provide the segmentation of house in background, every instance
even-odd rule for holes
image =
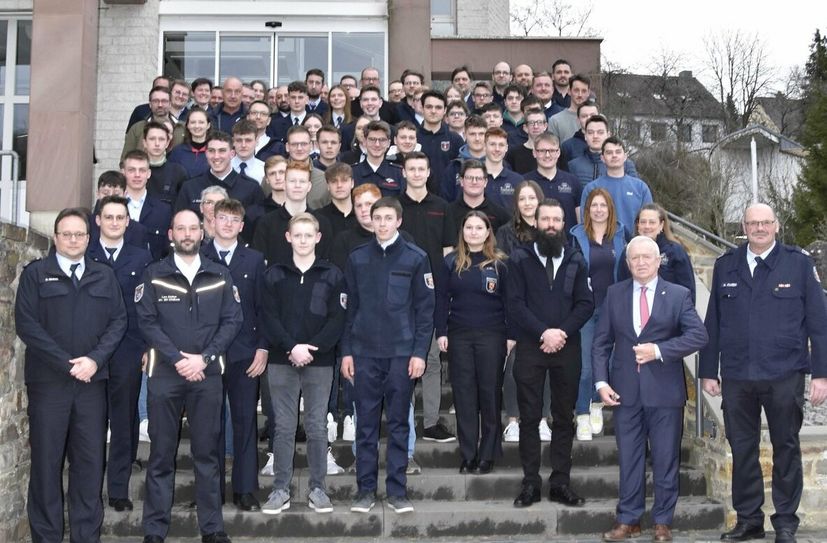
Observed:
[[[709,149],[723,136],[725,129],[720,104],[715,98],[693,75],[691,71],[682,71],[676,76],[665,76],[607,72],[602,75],[601,94],[598,98],[602,113],[606,114],[613,125],[613,133],[628,143],[631,151],[658,144],[683,145],[689,150]]]

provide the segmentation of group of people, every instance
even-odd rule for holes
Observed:
[[[810,260],[801,250],[775,242],[778,224],[771,208],[757,203],[746,210],[743,225],[749,243],[717,261],[705,324],[695,310],[695,277],[686,251],[671,233],[666,211],[658,205],[591,95],[590,80],[559,59],[548,74],[498,61],[488,81],[473,82],[468,68],[457,67],[445,92],[424,88],[425,76],[409,69],[390,85],[396,99],[382,100],[378,69],[368,68],[327,89],[321,69],[281,88],[227,77],[218,92],[206,78],[188,83],[161,77],[129,121],[120,168],[100,175],[93,212],[71,208],[58,213],[50,255],[25,267],[17,290],[17,332],[27,346],[25,371],[31,427],[32,462],[28,511],[34,541],[60,541],[63,536],[62,461],[69,455],[69,526],[72,541],[99,541],[103,512],[101,493],[106,465],[108,505],[118,512],[133,509],[128,486],[140,434],[139,397],[145,392],[150,447],[143,515],[144,543],[164,542],[170,527],[177,449],[183,415],[190,429],[199,528],[204,542],[227,543],[223,520],[225,452],[232,450],[232,501],[242,510],[276,514],[290,508],[294,453],[301,408],[309,469],[307,504],[320,514],[334,510],[324,482],[339,422],[353,441],[358,491],[349,509],[367,514],[376,503],[380,427],[383,410],[387,432],[386,502],[397,514],[414,511],[407,494],[407,476],[420,470],[414,459],[413,388],[421,381],[425,440],[459,443],[459,472],[484,475],[494,470],[504,441],[518,441],[524,477],[513,506],[526,508],[541,499],[541,441],[551,441],[548,499],[573,508],[586,503],[570,483],[572,444],[602,432],[604,406],[612,406],[621,472],[616,522],[603,540],[621,541],[641,535],[648,443],[654,479],[653,540],[671,542],[686,391],[682,358],[699,349],[706,393],[724,393],[727,436],[734,452],[733,501],[739,523],[721,539],[740,541],[764,536],[758,444],[761,406],[767,411],[773,443],[776,541],[794,542],[802,483],[798,440],[805,373],[812,372],[810,402],[820,404],[827,395],[826,303]],[[261,395],[274,485],[265,503],[258,502],[257,403]],[[457,436],[439,420],[443,353],[448,356]]]

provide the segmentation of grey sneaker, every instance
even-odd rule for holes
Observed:
[[[318,513],[329,513],[333,512],[333,506],[328,496],[322,488],[317,487],[310,491],[308,495],[308,506]]]
[[[406,471],[406,475],[416,475],[422,473],[422,469],[418,464],[413,457],[409,457],[407,466]]]
[[[375,504],[375,493],[371,492],[359,492],[351,504],[351,512],[369,513]]]
[[[274,489],[269,495],[266,503],[262,505],[261,510],[264,514],[274,515],[290,508],[290,496],[288,491],[281,489]]]
[[[414,507],[410,500],[403,496],[387,496],[387,503],[392,510],[398,514],[405,513],[414,512]]]

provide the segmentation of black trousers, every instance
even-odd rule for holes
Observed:
[[[505,330],[460,328],[450,330],[448,334],[448,351],[451,368],[451,380],[457,424],[457,434],[462,458],[467,461],[476,459],[488,461],[497,460],[502,454],[500,409],[506,346]]]
[[[775,512],[770,519],[776,531],[783,529],[795,531],[799,523],[797,512],[803,488],[803,473],[799,437],[799,433],[803,420],[804,374],[794,373],[787,377],[770,381],[751,381],[724,379],[722,383],[723,409],[726,435],[733,453],[732,499],[738,522],[754,525],[763,525],[764,484],[759,458],[759,450],[762,406],[766,415],[773,450],[772,495]]]
[[[232,482],[232,492],[240,494],[253,493],[258,490],[257,410],[259,378],[250,378],[246,372],[252,360],[229,362],[223,375],[224,393],[229,400],[230,416],[232,425],[233,455]],[[222,452],[220,458],[222,490],[225,482],[225,425],[222,421],[219,444]],[[227,414],[222,401],[222,420],[226,420]]]
[[[74,380],[55,383],[28,383],[27,388],[30,431],[31,462],[27,509],[33,543],[62,542],[64,535],[64,501],[62,475],[63,460],[68,456],[68,508],[70,539],[72,543],[100,542],[100,530],[103,519],[103,510],[101,496],[104,468],[106,420],[106,381],[87,383]]]
[[[549,375],[548,382],[551,395],[552,437],[550,456],[552,471],[549,482],[554,486],[568,485],[570,480],[571,456],[574,434],[574,408],[578,393],[581,365],[581,354],[579,338],[567,342],[560,352],[549,354],[543,353],[539,348],[539,342],[518,341],[513,373],[517,389],[517,400],[520,413],[520,435],[519,450],[524,472],[523,483],[540,487],[542,482],[539,473],[541,461],[541,445],[538,426],[542,417],[543,391],[547,371]]]
[[[170,527],[175,477],[175,465],[182,415],[185,408],[190,429],[190,444],[194,465],[198,525],[202,534],[224,531],[219,474],[219,439],[222,423],[221,413],[223,404],[222,379],[220,375],[208,375],[203,381],[188,382],[182,376],[151,376],[147,381],[149,432],[151,441],[150,454],[146,474],[146,491],[143,514],[144,535],[155,535],[165,538]]]
[[[132,464],[136,457],[139,440],[138,400],[141,384],[141,353],[139,349],[136,353],[112,359],[109,365],[109,376],[107,392],[108,401],[109,426],[111,431],[106,474],[108,495],[109,499],[122,499],[129,498],[129,486],[132,470]]]

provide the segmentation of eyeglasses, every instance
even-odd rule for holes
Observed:
[[[306,147],[310,146],[310,142],[288,142],[288,145],[301,148],[302,147]]]
[[[535,121],[526,121],[525,125],[532,127],[536,127],[545,125],[548,122],[545,120],[539,120]]]
[[[216,205],[220,200],[204,200],[200,203],[205,207],[212,207]]]
[[[466,113],[463,111],[452,111],[447,114],[451,117],[461,117],[466,116]]]
[[[367,139],[368,143],[375,144],[384,144],[388,142],[388,138],[376,137],[368,137]]]
[[[85,232],[71,232],[63,231],[56,234],[64,240],[71,240],[76,239],[80,240],[85,239],[89,234]]]
[[[753,229],[759,227],[767,228],[774,224],[775,224],[776,220],[765,220],[761,221],[745,221],[744,224],[747,228]]]
[[[474,96],[476,98],[487,98],[491,97],[491,94],[489,93],[474,93],[473,97]]]
[[[560,149],[540,149],[534,148],[537,153],[537,154],[544,155],[551,155],[556,154],[560,152]]]
[[[216,216],[216,220],[220,222],[224,222],[234,224],[240,224],[243,220],[240,216],[228,215],[221,214]]]
[[[467,176],[467,175],[463,177],[463,180],[470,182],[480,183],[487,180],[487,177],[481,176]]]

